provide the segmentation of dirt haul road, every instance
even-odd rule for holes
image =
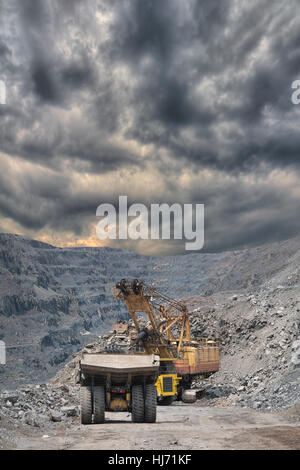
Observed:
[[[262,412],[237,407],[231,408],[215,408],[175,403],[171,406],[158,408],[157,422],[153,424],[133,424],[128,413],[106,413],[107,423],[100,425],[83,426],[75,424],[65,429],[62,423],[58,423],[59,427],[47,434],[23,438],[18,443],[18,449],[86,449],[90,450],[101,449],[115,450],[128,449],[138,450],[148,449],[152,450],[233,449],[300,449],[300,429],[299,422],[292,421],[282,414]]]

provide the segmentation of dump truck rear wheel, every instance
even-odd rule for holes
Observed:
[[[175,400],[175,396],[166,396],[162,398],[158,401],[158,404],[161,406],[170,406],[173,402]]]
[[[153,423],[156,421],[156,417],[157,397],[156,388],[154,384],[146,384],[145,389],[145,422],[149,423]]]
[[[141,385],[133,385],[132,388],[132,421],[136,423],[140,423],[144,422],[145,408],[144,403],[144,399],[143,386]]]
[[[100,424],[104,422],[105,420],[105,390],[104,386],[94,386],[94,423],[96,424]]]
[[[91,424],[92,420],[92,391],[90,386],[81,386],[80,390],[80,394],[81,416],[81,423],[84,424]]]

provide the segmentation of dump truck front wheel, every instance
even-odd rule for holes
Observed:
[[[146,384],[145,389],[145,422],[148,423],[154,423],[156,420],[157,395],[155,384]]]
[[[144,399],[143,386],[141,385],[133,385],[132,388],[132,422],[139,423],[145,422],[144,421],[145,412]]]
[[[96,424],[100,424],[104,422],[105,420],[105,390],[104,386],[94,386],[94,423]]]
[[[92,422],[92,391],[90,386],[81,386],[80,390],[80,394],[81,416],[81,423],[86,425],[87,424],[91,424]]]

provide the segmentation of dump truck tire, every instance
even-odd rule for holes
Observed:
[[[143,386],[141,385],[133,385],[132,388],[132,422],[139,423],[145,422],[144,421],[145,412],[144,399]]]
[[[80,394],[81,416],[81,423],[85,425],[93,423],[92,422],[92,391],[90,386],[81,386],[80,390]]]
[[[165,397],[164,397],[158,401],[158,405],[161,406],[170,406],[173,402],[175,400],[175,396],[167,396]]]
[[[105,420],[105,390],[104,386],[94,386],[94,416],[94,423],[96,424],[100,424],[104,422]]]
[[[157,397],[157,395],[156,388],[154,384],[146,384],[145,389],[145,422],[148,423],[154,423],[156,420]]]

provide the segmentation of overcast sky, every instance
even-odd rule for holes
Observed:
[[[22,234],[60,246],[101,244],[96,235],[96,208],[102,202],[116,204],[120,194],[128,195],[129,202],[205,203],[205,251],[236,249],[291,237],[299,233],[300,171],[300,106],[291,104],[292,82],[300,77],[300,14],[298,1],[232,0],[0,0],[0,79],[6,83],[7,103],[0,106],[0,231]],[[182,243],[111,242],[111,246],[134,249],[142,253],[183,253]]]

